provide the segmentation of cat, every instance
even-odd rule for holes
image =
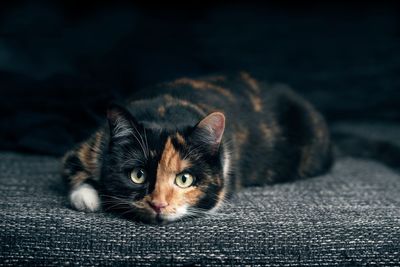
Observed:
[[[332,152],[329,132],[325,120],[311,104],[284,85],[271,85],[257,80],[245,71],[232,75],[203,77],[199,79],[182,78],[138,91],[123,105],[114,104],[109,107],[105,124],[88,139],[66,154],[63,160],[63,176],[69,185],[69,199],[72,207],[78,210],[92,212],[102,209],[142,222],[164,224],[188,217],[198,216],[217,213],[234,191],[246,186],[259,186],[319,175],[329,170],[332,163]]]

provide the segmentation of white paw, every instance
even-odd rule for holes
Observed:
[[[86,184],[82,184],[76,188],[71,191],[69,197],[71,205],[76,209],[82,211],[86,211],[93,212],[99,210],[100,206],[100,199],[97,191],[90,185]]]

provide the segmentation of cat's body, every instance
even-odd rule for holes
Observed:
[[[64,175],[69,183],[71,203],[76,209],[94,211],[102,207],[148,222],[161,222],[172,221],[186,216],[216,211],[228,195],[242,186],[262,185],[318,175],[329,169],[331,162],[331,147],[328,129],[321,115],[307,102],[288,88],[279,85],[271,86],[258,81],[245,72],[234,77],[212,76],[196,80],[184,78],[136,93],[132,100],[127,102],[126,110],[113,106],[108,112],[109,125],[102,127],[88,140],[66,155],[64,159]]]

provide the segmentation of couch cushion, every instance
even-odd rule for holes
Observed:
[[[329,174],[311,179],[261,188],[248,188],[237,194],[218,216],[183,221],[164,226],[144,225],[102,213],[86,214],[69,208],[59,174],[60,164],[56,158],[0,153],[0,236],[1,246],[0,265],[34,264],[45,265],[109,265],[113,264],[172,265],[213,265],[228,264],[232,265],[259,264],[273,266],[289,265],[293,266],[326,264],[331,265],[400,265],[400,178],[398,174],[376,162],[346,158],[340,159]]]

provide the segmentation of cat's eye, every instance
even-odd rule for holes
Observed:
[[[143,184],[145,182],[146,178],[146,171],[142,168],[135,168],[131,171],[130,176],[131,179],[134,183],[139,184]]]
[[[184,173],[177,175],[175,179],[175,184],[182,188],[186,188],[191,186],[192,185],[194,181],[194,177],[191,174],[187,173]]]

